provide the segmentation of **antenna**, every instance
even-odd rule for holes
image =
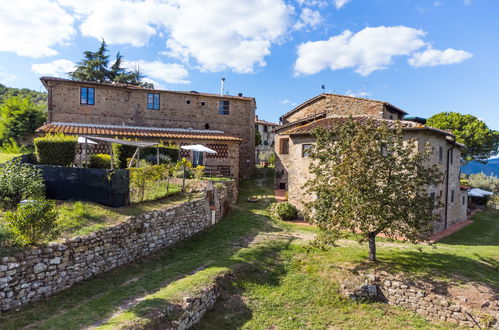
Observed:
[[[325,93],[325,85],[323,85],[325,84],[321,85],[321,89],[323,90],[323,93]]]
[[[220,96],[223,96],[224,90],[224,85],[225,79],[223,76],[221,79],[221,87]]]

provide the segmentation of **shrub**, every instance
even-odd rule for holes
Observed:
[[[69,136],[62,134],[53,135],[49,134],[48,135],[34,139],[35,151],[38,164],[65,166],[70,166],[74,161],[76,154],[78,144],[76,136]]]
[[[5,100],[0,106],[0,144],[11,139],[13,139],[19,142],[26,142],[30,140],[34,133],[35,129],[42,125],[46,118],[46,114],[44,110],[44,106],[33,103],[29,97],[22,98],[13,96]]]
[[[276,157],[275,153],[273,153],[269,156],[268,161],[268,163],[271,165],[275,165]]]
[[[130,168],[130,189],[132,193],[133,197],[137,197],[136,199],[140,202],[144,200],[146,188],[147,187],[152,185],[161,178],[164,171],[164,167],[160,165],[148,165],[148,166],[137,168]]]
[[[0,165],[0,208],[7,209],[13,209],[21,200],[31,198],[36,199],[44,196],[45,188],[42,176],[40,171],[32,166],[27,164],[23,164],[18,160],[13,160]]]
[[[116,168],[118,168],[122,169],[127,168],[128,164],[127,160],[129,160],[133,155],[136,150],[136,147],[126,145],[116,144],[112,144],[112,146]]]
[[[275,214],[279,219],[284,220],[291,220],[295,219],[298,215],[298,211],[295,206],[287,202],[283,202],[281,203],[277,203],[273,206],[273,210]]]
[[[194,178],[197,180],[201,180],[204,174],[205,166],[199,165],[193,169],[194,174]]]
[[[113,150],[115,163],[117,168],[127,168],[129,159],[132,157],[136,150],[136,147],[124,145],[116,144],[112,145]],[[159,145],[159,151],[160,155],[167,156],[171,161],[175,162],[178,160],[180,151],[178,147],[174,146],[167,146]],[[157,147],[149,147],[140,149],[140,158],[148,160],[151,163],[156,164]],[[154,155],[154,161],[150,160]],[[166,161],[166,157],[162,159]],[[161,157],[160,160],[160,164],[162,164],[161,161]]]
[[[159,163],[160,165],[165,164],[171,164],[173,163],[172,159],[169,156],[161,154],[159,156]],[[145,157],[145,158],[148,163],[152,165],[157,165],[157,156],[155,155],[149,155]]]
[[[23,245],[38,243],[55,237],[58,233],[58,230],[56,222],[57,218],[57,213],[54,207],[54,202],[43,199],[39,199],[19,204],[16,211],[9,211],[5,213],[5,219],[14,236],[16,241]]]
[[[25,147],[21,145],[21,147],[12,137],[8,140],[3,142],[2,147],[1,145],[0,149],[3,153],[12,154],[21,154],[27,152],[26,147]]]
[[[89,159],[89,167],[92,168],[109,169],[111,166],[111,156],[106,154],[94,154],[96,155],[91,155]]]

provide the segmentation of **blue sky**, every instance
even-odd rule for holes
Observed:
[[[226,78],[226,91],[230,94],[242,93],[256,98],[258,116],[273,122],[295,106],[320,93],[323,84],[326,91],[387,101],[414,115],[426,117],[442,111],[453,111],[472,114],[484,120],[491,128],[499,130],[499,108],[497,100],[499,93],[499,0],[260,0],[152,0],[136,1],[114,0],[20,0],[0,2],[0,82],[9,86],[44,90],[38,78],[43,75],[63,76],[82,56],[82,51],[98,49],[100,38],[105,37],[112,55],[119,51],[124,55],[130,67],[138,66],[160,89],[191,90],[219,93],[221,76]]]

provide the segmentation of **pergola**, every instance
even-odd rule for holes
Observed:
[[[90,136],[92,137],[85,136],[81,136],[82,139],[85,146],[84,148],[85,152],[85,163],[88,168],[88,155],[87,157],[88,144],[96,144],[92,141],[99,141],[124,145],[135,147],[137,147],[128,165],[129,168],[135,159],[136,161],[136,166],[139,166],[140,153],[140,149],[148,147],[156,146],[157,152],[156,156],[157,160],[157,164],[159,164],[159,142],[150,142],[134,141],[117,139],[111,138],[100,137]],[[111,160],[111,169],[114,169],[114,165],[113,160],[114,156],[113,149],[111,146],[111,154],[110,152]],[[80,137],[79,140],[80,143]]]

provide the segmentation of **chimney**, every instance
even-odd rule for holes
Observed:
[[[258,115],[255,115],[255,121],[258,121]]]
[[[223,96],[224,90],[224,86],[225,78],[222,77],[221,80],[221,87],[220,96]]]
[[[243,93],[238,93],[238,96],[241,97],[243,96]]]

